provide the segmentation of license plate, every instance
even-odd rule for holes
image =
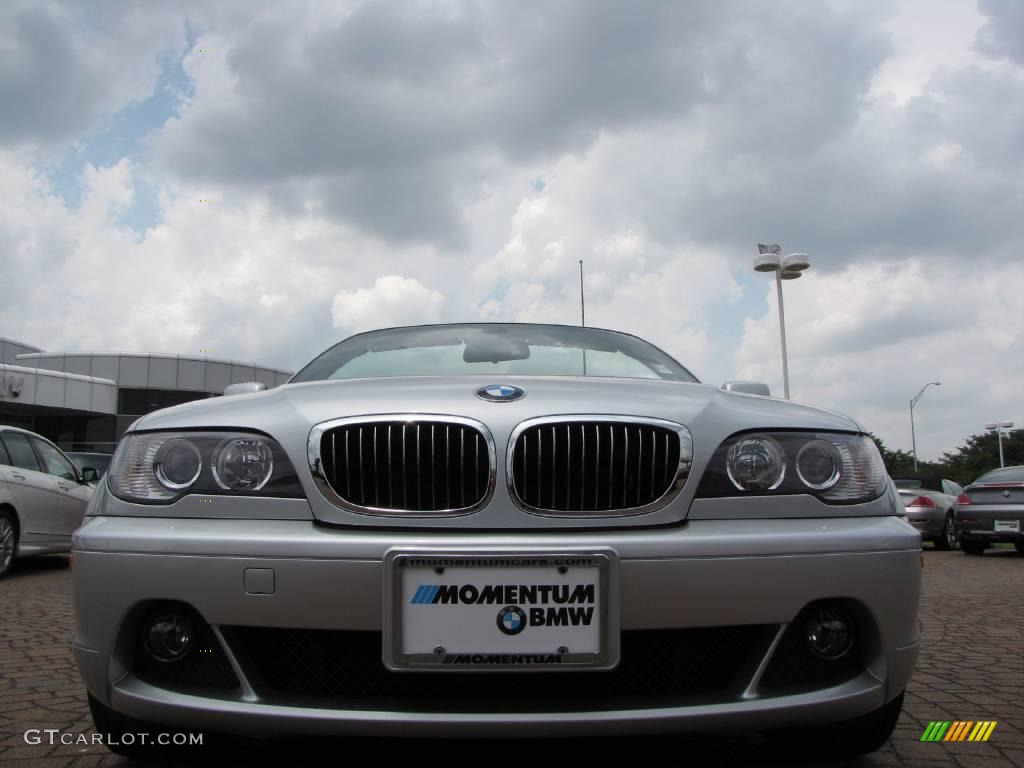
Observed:
[[[994,520],[994,532],[1011,532],[1015,533],[1020,532],[1020,522],[1017,520],[1008,521],[1002,520]]]
[[[619,660],[617,593],[612,587],[614,554],[609,552],[564,553],[464,554],[394,551],[386,558],[384,664],[392,670],[497,671],[528,668],[549,670],[586,668],[611,669]]]

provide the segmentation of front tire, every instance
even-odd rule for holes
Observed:
[[[987,547],[987,543],[969,540],[961,538],[960,543],[960,547],[965,554],[976,556],[982,555]]]
[[[934,543],[935,549],[942,551],[948,551],[956,549],[958,545],[958,536],[953,516],[951,512],[945,517],[943,528],[943,533],[935,539]]]
[[[890,738],[900,715],[904,699],[903,691],[898,696],[880,708],[859,717],[835,723],[774,731],[765,734],[772,746],[779,752],[818,759],[835,758],[851,758],[877,751]]]
[[[0,510],[0,579],[8,574],[13,566],[18,544],[18,527],[14,514],[6,510]]]

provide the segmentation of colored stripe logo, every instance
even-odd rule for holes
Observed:
[[[926,742],[939,742],[988,741],[998,721],[930,721],[919,741]]]
[[[440,585],[421,585],[414,594],[411,600],[411,604],[424,604],[431,603],[434,598],[440,589]]]

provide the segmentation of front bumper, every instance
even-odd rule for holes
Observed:
[[[541,735],[778,727],[851,718],[880,707],[905,688],[917,658],[919,639],[917,612],[920,585],[919,534],[897,517],[695,521],[673,529],[570,533],[436,534],[328,529],[309,522],[95,517],[78,530],[74,547],[75,657],[90,693],[123,714],[162,724],[243,733],[349,733],[407,735]],[[127,637],[133,608],[150,600],[177,600],[194,607],[222,640],[222,628],[250,627],[373,632],[383,629],[384,554],[398,546],[437,552],[574,551],[612,550],[617,554],[620,627],[623,632],[750,625],[777,625],[774,638],[740,690],[721,696],[657,706],[626,706],[509,711],[491,708],[424,708],[398,702],[387,707],[287,704],[265,700],[228,644],[228,654],[242,683],[238,691],[216,695],[157,686],[133,673],[133,638]],[[757,684],[789,622],[811,601],[838,597],[859,605],[872,629],[865,641],[864,668],[855,677],[817,690],[768,695]],[[246,569],[273,570],[273,594],[248,594],[245,589]],[[571,688],[574,672],[554,672]]]

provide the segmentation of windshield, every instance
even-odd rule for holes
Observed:
[[[924,489],[941,492],[942,490],[941,480],[933,478],[900,478],[898,477],[893,479],[897,488],[914,489]]]
[[[342,341],[316,358],[289,381],[296,382],[338,379],[410,376],[495,375],[580,376],[643,378],[693,382],[698,380],[676,361],[656,347],[636,337],[616,332],[582,327],[518,324],[469,324],[398,328],[364,333]]]
[[[1024,466],[1015,466],[992,470],[978,478],[974,483],[1024,482]]]

